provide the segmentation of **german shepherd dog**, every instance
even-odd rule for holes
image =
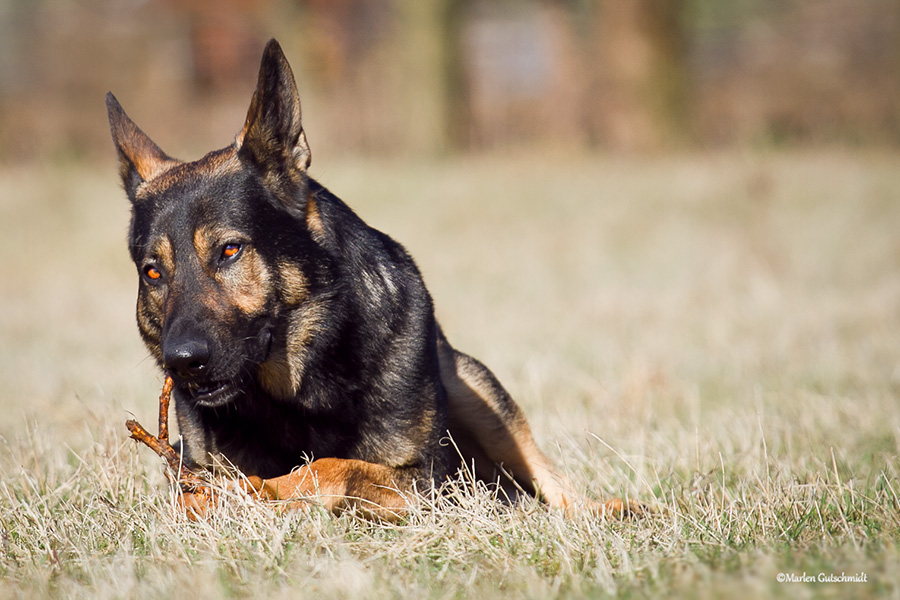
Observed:
[[[128,249],[140,275],[136,317],[142,339],[161,368],[173,378],[181,456],[192,469],[227,464],[238,470],[257,494],[268,499],[315,499],[335,512],[351,506],[386,519],[401,518],[413,491],[431,490],[466,464],[479,478],[496,483],[499,466],[510,489],[521,489],[565,510],[583,505],[601,512],[629,512],[629,505],[618,500],[594,505],[575,495],[537,447],[521,410],[485,365],[450,346],[434,316],[432,300],[411,257],[398,242],[365,224],[347,205],[308,175],[310,157],[294,76],[278,43],[272,39],[265,48],[256,88],[244,124],[233,144],[191,163],[168,156],[134,124],[111,93],[107,95],[109,119],[125,190],[132,206]]]

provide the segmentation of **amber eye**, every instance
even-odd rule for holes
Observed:
[[[147,265],[149,266],[144,267],[144,274],[147,279],[152,280],[159,280],[162,275],[160,271],[155,267],[151,265]]]
[[[228,259],[234,257],[240,253],[242,246],[237,243],[230,243],[224,245],[222,252],[222,259]]]

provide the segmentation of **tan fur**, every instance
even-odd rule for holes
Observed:
[[[271,294],[271,276],[265,263],[253,247],[249,246],[242,250],[242,255],[238,261],[233,267],[218,273],[217,277],[224,285],[230,298],[231,303],[246,315],[259,315],[263,313]]]
[[[325,236],[325,227],[320,214],[317,202],[314,195],[310,194],[307,199],[306,208],[306,225],[314,240],[321,242]]]
[[[551,506],[559,508],[570,514],[578,510],[587,510],[596,514],[618,517],[643,515],[648,509],[642,503],[614,498],[600,504],[575,493],[564,477],[556,471],[548,459],[538,447],[521,410],[499,385],[487,369],[476,360],[455,350],[445,340],[439,339],[439,362],[441,377],[448,394],[450,432],[468,468],[474,467],[476,477],[488,481],[499,481],[504,491],[512,497],[516,488],[505,483],[501,474],[509,474],[528,491],[540,496]]]
[[[447,391],[451,434],[469,468],[474,458],[475,475],[489,481],[496,480],[496,466],[510,474],[528,491],[538,492],[551,506],[568,509],[576,496],[562,476],[555,472],[549,461],[537,446],[526,420],[518,407],[511,399],[498,397],[496,384],[490,380],[489,372],[480,363],[442,343],[439,349],[441,377]]]
[[[202,176],[207,177],[222,176],[238,172],[242,167],[235,150],[234,146],[211,152],[197,161],[185,162],[171,159],[149,179],[145,180],[139,187],[136,193],[136,200],[140,201],[146,197],[160,194],[170,187],[182,183],[186,178]]]
[[[241,238],[239,233],[223,227],[215,226],[201,226],[195,229],[193,236],[193,240],[194,250],[199,260],[201,265],[208,274],[213,275],[215,270],[209,268],[210,263],[214,253],[218,253],[223,244]]]
[[[293,307],[298,306],[308,298],[309,293],[307,280],[301,269],[294,264],[286,261],[282,261],[277,266],[277,271],[279,282],[279,289],[282,299],[286,306]]]
[[[202,268],[221,285],[221,293],[211,288],[203,294],[204,300],[211,309],[217,312],[222,312],[233,306],[247,315],[257,315],[263,312],[269,299],[272,281],[268,268],[252,245],[245,245],[236,263],[226,269],[219,269],[214,266],[222,247],[228,243],[240,240],[242,236],[237,232],[222,227],[203,226],[196,229],[193,236],[193,246]]]
[[[120,175],[124,182],[130,180],[130,170],[134,169],[141,181],[146,182],[155,178],[179,162],[166,155],[125,113],[121,106],[112,94],[108,94],[107,99],[111,131],[116,148],[120,158]]]
[[[265,481],[257,477],[248,478],[249,486],[261,497],[271,500],[296,500],[317,502],[335,513],[350,508],[355,508],[369,516],[392,522],[400,520],[405,513],[407,502],[397,489],[408,487],[409,482],[396,480],[400,474],[396,469],[358,460],[331,458],[322,458],[289,474]]]
[[[161,236],[156,240],[151,250],[151,255],[159,261],[163,268],[170,276],[174,275],[175,269],[175,254],[174,247],[169,237],[165,236]]]
[[[152,355],[158,362],[162,362],[162,351],[160,343],[161,330],[155,318],[160,312],[160,308],[154,308],[147,305],[153,303],[153,300],[146,299],[141,293],[138,297],[136,314],[138,326],[142,335],[148,343],[148,347]]]
[[[163,290],[152,286],[145,286],[143,292],[138,294],[137,307],[137,317],[138,325],[144,336],[158,341],[161,331],[154,323],[154,317],[159,320],[163,320],[166,310],[165,302],[167,298]],[[167,273],[174,273],[175,267],[175,258],[173,245],[168,237],[163,236],[153,241],[149,254],[154,258]],[[158,359],[161,355],[161,350],[157,342],[152,351]]]
[[[259,376],[260,382],[265,389],[277,397],[289,398],[297,394],[306,368],[306,350],[311,341],[319,331],[328,325],[323,321],[327,311],[321,306],[313,302],[295,310],[292,316],[285,347],[275,347],[269,359],[260,366]]]

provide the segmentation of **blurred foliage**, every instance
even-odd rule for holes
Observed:
[[[669,0],[427,0],[188,0],[4,0],[0,5],[0,160],[109,155],[102,95],[112,88],[137,121],[165,146],[187,130],[192,136],[174,154],[223,145],[240,125],[253,85],[260,51],[268,37],[279,37],[295,69],[314,151],[377,154],[439,154],[479,149],[525,147],[607,148],[630,151],[662,151],[688,146],[835,143],[895,145],[900,139],[900,0]]]

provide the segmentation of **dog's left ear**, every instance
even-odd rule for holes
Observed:
[[[266,172],[294,172],[305,173],[311,163],[311,155],[301,121],[301,110],[299,96],[292,71],[278,42],[272,38],[266,45],[261,63],[257,86],[243,128],[236,138],[236,144],[239,154],[249,159]]]

